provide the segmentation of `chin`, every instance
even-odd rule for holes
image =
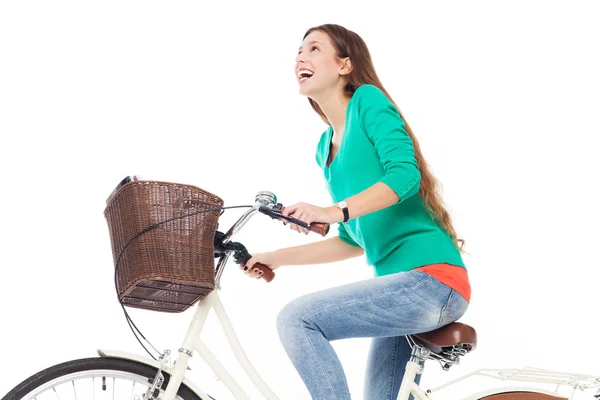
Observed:
[[[308,89],[304,86],[300,86],[298,90],[298,93],[304,96],[312,98],[314,97],[314,90],[310,90]]]
[[[306,93],[308,92],[303,89],[304,88],[299,88],[298,92],[299,94],[304,96],[306,97],[310,97],[310,93]]]

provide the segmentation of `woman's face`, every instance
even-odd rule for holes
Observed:
[[[315,99],[315,97],[322,93],[337,89],[341,78],[343,61],[339,59],[328,35],[321,31],[313,31],[303,40],[296,58],[295,69],[296,79],[299,85],[299,93]]]

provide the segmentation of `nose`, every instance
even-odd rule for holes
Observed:
[[[300,62],[305,62],[305,55],[304,53],[300,53],[296,56],[295,60],[296,66],[299,66]]]

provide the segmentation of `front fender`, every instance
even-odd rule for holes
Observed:
[[[148,365],[157,368],[161,367],[159,362],[149,358],[141,356],[131,353],[114,350],[102,349],[98,349],[97,351],[100,357],[109,358],[116,358],[134,361],[140,363]],[[201,399],[213,399],[185,377],[184,378],[182,383],[184,384]],[[162,369],[171,375],[171,370],[170,366],[166,365]]]

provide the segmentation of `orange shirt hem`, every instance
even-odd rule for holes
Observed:
[[[432,264],[416,268],[418,270],[427,273],[442,283],[453,289],[465,298],[469,303],[471,296],[471,288],[466,269],[462,267],[445,263],[438,264]]]

